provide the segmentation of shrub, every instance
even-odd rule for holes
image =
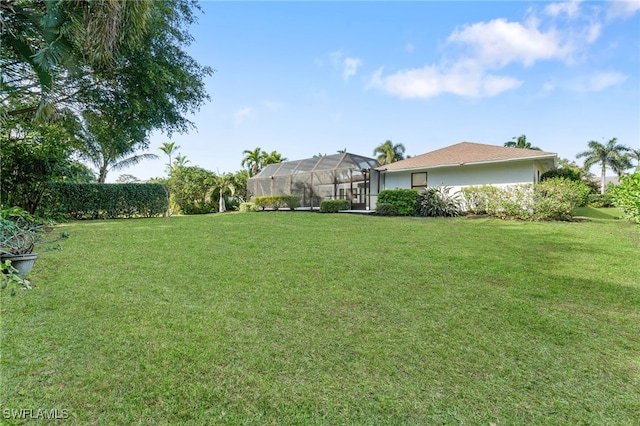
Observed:
[[[256,212],[259,210],[257,205],[255,203],[249,202],[244,202],[240,204],[239,209],[240,212]]]
[[[582,182],[582,174],[579,169],[571,168],[556,168],[547,171],[543,173],[540,177],[540,181],[543,182],[549,179],[556,178],[561,178],[568,179],[573,181]]]
[[[474,186],[466,187],[461,189],[461,198],[462,196],[461,205],[463,206],[463,210],[475,214],[486,214],[489,208],[490,202],[496,195],[498,188],[490,185],[480,186],[482,187]]]
[[[611,190],[607,190],[609,191],[604,194],[596,193],[589,194],[586,204],[590,207],[599,208],[603,208],[614,207],[614,202]]]
[[[320,213],[336,213],[341,210],[349,210],[351,207],[350,201],[342,199],[335,200],[323,200],[320,204]]]
[[[39,216],[72,219],[104,219],[160,216],[166,214],[169,204],[166,186],[159,184],[142,184],[138,183],[116,184],[104,184],[57,182],[51,182],[49,186],[46,197],[42,200],[38,212]]]
[[[612,189],[611,194],[615,206],[622,209],[625,217],[626,218],[640,224],[640,172],[636,172],[636,173],[621,177],[620,184],[616,186]]]
[[[376,214],[383,216],[398,216],[398,210],[396,206],[392,204],[378,202],[376,205]]]
[[[420,216],[433,217],[454,217],[461,215],[461,203],[459,193],[450,194],[450,187],[430,187],[423,189],[418,195],[416,214]]]
[[[395,189],[391,190],[384,190],[379,193],[377,203],[390,204],[395,206],[398,211],[398,215],[405,216],[414,215],[417,207],[418,191],[411,189]]]
[[[563,178],[552,178],[535,185],[533,197],[533,218],[537,220],[570,220],[572,217],[572,211],[577,207],[584,204],[584,200],[588,197],[590,190],[586,185],[579,181],[575,181]]]
[[[277,210],[283,207],[288,207],[291,211],[300,206],[301,197],[292,195],[273,195],[271,196],[264,196],[256,197],[254,201],[257,207],[259,207],[262,211],[266,208]]]

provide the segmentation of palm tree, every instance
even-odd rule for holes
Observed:
[[[630,160],[624,153],[630,150],[630,148],[617,142],[617,138],[613,138],[604,145],[596,141],[589,141],[587,146],[591,149],[577,154],[575,158],[580,158],[585,157],[584,168],[588,171],[593,164],[601,163],[601,194],[605,193],[605,180],[606,168],[609,167],[620,176],[625,169],[631,167]]]
[[[382,144],[375,148],[373,152],[374,155],[378,154],[377,159],[381,165],[389,164],[394,162],[399,161],[404,159],[405,148],[403,144],[394,144],[389,139]]]
[[[274,164],[282,162],[287,161],[287,158],[284,157],[283,158],[281,154],[276,151],[272,151],[270,154],[263,153],[263,165],[265,166],[269,164]]]
[[[167,163],[169,173],[171,172],[172,166],[172,154],[176,152],[180,147],[179,145],[175,145],[175,142],[165,142],[158,148],[168,156],[169,160],[168,165]]]
[[[177,155],[172,164],[172,171],[178,168],[180,168],[185,167],[187,163],[190,163],[190,160],[187,160],[187,157],[184,155]]]
[[[628,153],[627,154],[628,157],[635,160],[636,162],[636,167],[635,171],[640,173],[640,149],[629,149]]]
[[[506,147],[519,148],[521,149],[542,150],[538,147],[532,146],[530,142],[527,141],[526,137],[527,136],[523,134],[523,135],[517,137],[513,137],[511,141],[505,142],[504,145]]]
[[[230,173],[226,173],[217,177],[214,182],[214,186],[210,190],[208,197],[210,198],[216,194],[219,198],[219,207],[218,212],[222,213],[226,212],[225,196],[228,195],[233,197],[235,193],[235,180],[234,175]]]
[[[249,170],[251,176],[254,176],[259,173],[262,168],[265,154],[260,147],[257,147],[253,150],[247,150],[243,151],[244,157],[241,163],[242,166],[246,166]]]

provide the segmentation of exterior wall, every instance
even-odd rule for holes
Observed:
[[[480,186],[484,185],[505,186],[519,184],[533,183],[538,181],[538,174],[543,172],[542,164],[532,161],[511,162],[476,165],[466,165],[427,169],[418,169],[407,171],[384,173],[384,184],[382,189],[411,188],[411,173],[427,171],[427,186],[446,186],[451,187],[451,193],[457,192],[462,188],[468,186]]]

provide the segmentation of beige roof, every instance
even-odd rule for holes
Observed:
[[[514,161],[529,159],[544,159],[555,158],[558,154],[542,151],[517,148],[513,148],[468,142],[463,142],[453,145],[407,159],[382,166],[377,168],[377,170],[386,170],[390,171],[437,167],[452,165]]]

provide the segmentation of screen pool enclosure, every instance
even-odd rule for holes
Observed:
[[[370,196],[371,178],[375,180],[377,186],[378,172],[373,168],[381,166],[377,160],[349,153],[340,153],[293,161],[289,161],[268,165],[255,176],[249,179],[246,187],[253,197],[276,195],[295,195],[300,197],[302,207],[312,208],[319,207],[321,201],[327,199],[348,199],[351,203],[352,209],[368,209],[371,204]]]

